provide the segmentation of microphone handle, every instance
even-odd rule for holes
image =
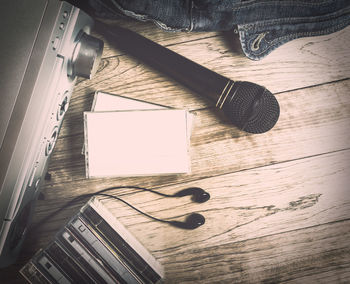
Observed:
[[[159,71],[165,74],[191,90],[215,102],[219,103],[218,101],[219,97],[223,95],[225,88],[233,81],[198,64],[162,46],[130,30],[116,26],[111,27],[100,22],[97,23],[103,26],[104,35],[105,33],[108,39],[112,40],[116,47],[125,52],[137,58]]]

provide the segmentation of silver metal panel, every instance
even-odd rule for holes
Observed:
[[[0,47],[0,225],[0,268],[14,261],[19,252],[38,192],[39,185],[46,170],[48,161],[58,135],[66,108],[60,113],[60,107],[63,101],[68,104],[76,79],[67,75],[68,67],[76,44],[79,39],[78,35],[84,31],[89,33],[93,20],[77,8],[66,2],[55,0],[6,0],[1,2],[0,19],[0,34],[2,38],[2,43]]]
[[[47,6],[47,0],[30,1],[18,0],[9,0],[1,2],[0,17],[1,21],[0,30],[0,37],[2,40],[0,46],[0,84],[1,88],[0,103],[0,149],[2,144],[9,121],[25,74],[35,41],[37,37],[44,13]]]

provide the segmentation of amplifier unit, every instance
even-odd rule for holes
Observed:
[[[79,9],[66,2],[55,0],[6,0],[1,2],[0,17],[0,36],[2,40],[0,47],[0,209],[0,267],[5,267],[14,262],[21,248],[33,211],[34,203],[37,198],[41,181],[46,172],[48,160],[56,142],[64,115],[67,110],[71,94],[78,75],[89,79],[96,72],[103,49],[103,42],[91,36],[90,31],[94,21],[86,14]]]

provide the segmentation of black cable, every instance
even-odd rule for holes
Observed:
[[[35,225],[30,228],[30,230],[34,230],[37,229],[44,224],[54,216],[63,210],[80,201],[98,195],[104,196],[116,199],[122,202],[138,212],[154,220],[166,223],[169,223],[170,221],[159,219],[148,214],[140,210],[124,200],[117,196],[113,195],[105,194],[105,192],[118,189],[135,189],[141,191],[146,191],[154,193],[164,197],[171,197],[172,195],[165,194],[151,189],[135,186],[113,186],[115,187],[111,187],[103,189],[94,193],[80,195],[69,201],[61,207],[42,219]]]
[[[145,216],[154,220],[166,223],[169,223],[170,221],[165,220],[157,218],[146,213],[140,210],[126,201],[117,196],[102,193],[96,194],[100,196],[105,196],[111,198],[116,199],[122,202],[138,212]]]
[[[103,193],[107,191],[113,190],[116,189],[136,189],[140,191],[146,191],[151,192],[164,197],[173,197],[173,195],[165,194],[151,189],[142,187],[134,186],[115,186],[117,187],[112,187],[101,190],[91,195],[93,195]]]

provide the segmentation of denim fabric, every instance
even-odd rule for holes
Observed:
[[[247,57],[256,60],[261,59],[279,46],[291,40],[302,37],[321,35],[332,33],[346,27],[350,22],[350,0],[218,0],[92,0],[88,0],[90,7],[98,17],[114,18],[123,15],[135,18],[144,21],[152,21],[165,30],[178,31],[225,31],[234,29],[239,32],[242,48]]]

